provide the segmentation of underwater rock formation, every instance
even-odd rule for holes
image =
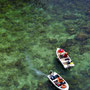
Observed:
[[[67,39],[66,42],[62,43],[60,47],[66,49],[67,51],[67,47],[68,48],[75,45],[76,44],[77,44],[76,40],[72,39]]]
[[[21,90],[30,90],[30,86],[26,84],[22,86],[24,87],[21,88]]]
[[[75,34],[76,34],[76,30],[73,28],[67,28],[66,30],[70,35]]]
[[[87,62],[89,55],[87,56],[86,57],[87,53],[84,57],[82,54],[83,54],[88,51],[89,51],[89,39],[88,39],[90,32],[90,25],[87,25],[89,22],[88,18],[90,14],[89,15],[89,11],[85,9],[86,12],[78,11],[75,6],[74,3],[70,2],[71,0],[63,1],[65,0],[12,0],[1,0],[0,3],[0,55],[0,80],[1,78],[0,86],[0,90],[52,90],[50,89],[55,90],[57,89],[47,80],[47,77],[43,77],[42,79],[43,74],[44,76],[49,73],[47,72],[52,69],[57,72],[61,73],[65,78],[67,82],[69,82],[71,90],[76,90],[77,88],[81,90],[84,86],[83,85],[89,86],[88,84],[90,81],[84,83],[84,82],[77,82],[84,78],[79,76],[82,74],[82,76],[88,76],[84,79],[87,79],[87,77],[90,77],[90,69],[86,72],[83,70],[82,72],[84,71],[84,73],[78,73],[78,68],[83,69],[82,67],[84,66],[89,69],[89,63],[87,66]],[[71,57],[74,61],[75,63],[75,67],[68,71],[63,69],[61,64],[57,61],[55,53],[56,47],[60,47],[59,46],[62,48],[66,51],[70,53]],[[30,59],[29,59],[25,62],[25,55],[27,54],[30,56],[31,60],[31,62],[26,62],[29,61]],[[72,73],[75,75],[75,73],[79,74],[73,78]],[[79,7],[77,8],[82,8],[79,3],[77,3]],[[87,89],[83,89],[85,90],[89,90],[88,86]],[[80,86],[76,84],[78,83],[81,85]],[[74,38],[75,34],[77,36]],[[58,8],[57,6],[56,4],[58,4]],[[69,8],[73,7],[73,9]],[[85,13],[87,14],[85,17]],[[43,72],[45,72],[45,75],[44,74]],[[83,34],[81,32],[82,30]],[[67,5],[68,7],[65,6]],[[82,61],[85,60],[84,62]],[[33,68],[32,66],[33,63]]]
[[[18,59],[15,63],[14,65],[22,74],[25,73],[24,75],[27,74],[26,69],[25,71],[25,67],[24,63],[23,65],[24,61],[23,59]]]
[[[84,25],[80,27],[85,33],[90,34],[90,25]]]
[[[82,54],[88,51],[90,49],[88,48],[83,46],[79,48],[80,52],[80,54]],[[85,44],[84,43],[84,45],[85,45]]]
[[[83,41],[88,39],[88,35],[82,32],[81,31],[78,35],[77,33],[77,36],[74,38],[79,41]]]
[[[79,18],[80,17],[75,16],[77,15],[72,14],[70,15],[65,15],[64,14],[63,19],[68,20],[75,20]]]
[[[90,11],[89,9],[86,13],[86,15],[90,16]]]
[[[48,42],[52,44],[54,44],[58,42],[57,39],[53,39],[49,38]]]
[[[89,28],[84,31],[88,34],[90,34],[90,28]]]

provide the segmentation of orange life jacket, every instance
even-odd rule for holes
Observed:
[[[64,84],[60,86],[62,87],[60,88],[66,88],[66,85]]]

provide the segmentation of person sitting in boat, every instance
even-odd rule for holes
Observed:
[[[62,78],[58,77],[57,80],[57,82],[63,83],[64,80]]]
[[[57,80],[55,82],[57,86],[60,86],[66,83],[64,81],[62,78],[58,77],[57,76]]]
[[[52,70],[49,71],[50,75],[50,79],[53,80],[55,79],[55,75],[54,77],[53,72]]]
[[[59,57],[62,56],[65,51],[63,49],[59,48],[58,47],[56,51],[57,57],[57,58],[61,58]]]
[[[68,55],[69,54],[62,49],[61,48],[57,48],[56,55],[57,53],[57,58],[61,58],[59,57],[64,58],[62,57],[66,58]]]
[[[60,78],[58,76],[56,81],[54,81],[57,86],[58,86],[62,85],[60,83]]]
[[[60,85],[65,84],[64,80],[62,79],[60,79],[60,84],[62,84]]]
[[[50,79],[53,80],[55,79],[55,76],[51,75],[50,74]]]
[[[68,53],[66,51],[63,56],[65,59],[68,55]]]
[[[60,77],[57,77],[57,82],[60,82]]]

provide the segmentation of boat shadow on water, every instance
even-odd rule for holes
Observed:
[[[52,84],[50,80],[47,81],[48,89],[49,90],[60,90],[56,88],[53,84],[53,82]]]

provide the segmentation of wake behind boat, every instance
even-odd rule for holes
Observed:
[[[67,82],[58,74],[55,72],[49,72],[51,73],[47,76],[49,80],[53,83],[53,85],[59,89],[60,90],[69,90],[69,86]]]
[[[62,64],[65,69],[75,66],[71,59],[67,53],[67,51],[66,53],[63,49],[57,48],[56,53],[58,59]]]

